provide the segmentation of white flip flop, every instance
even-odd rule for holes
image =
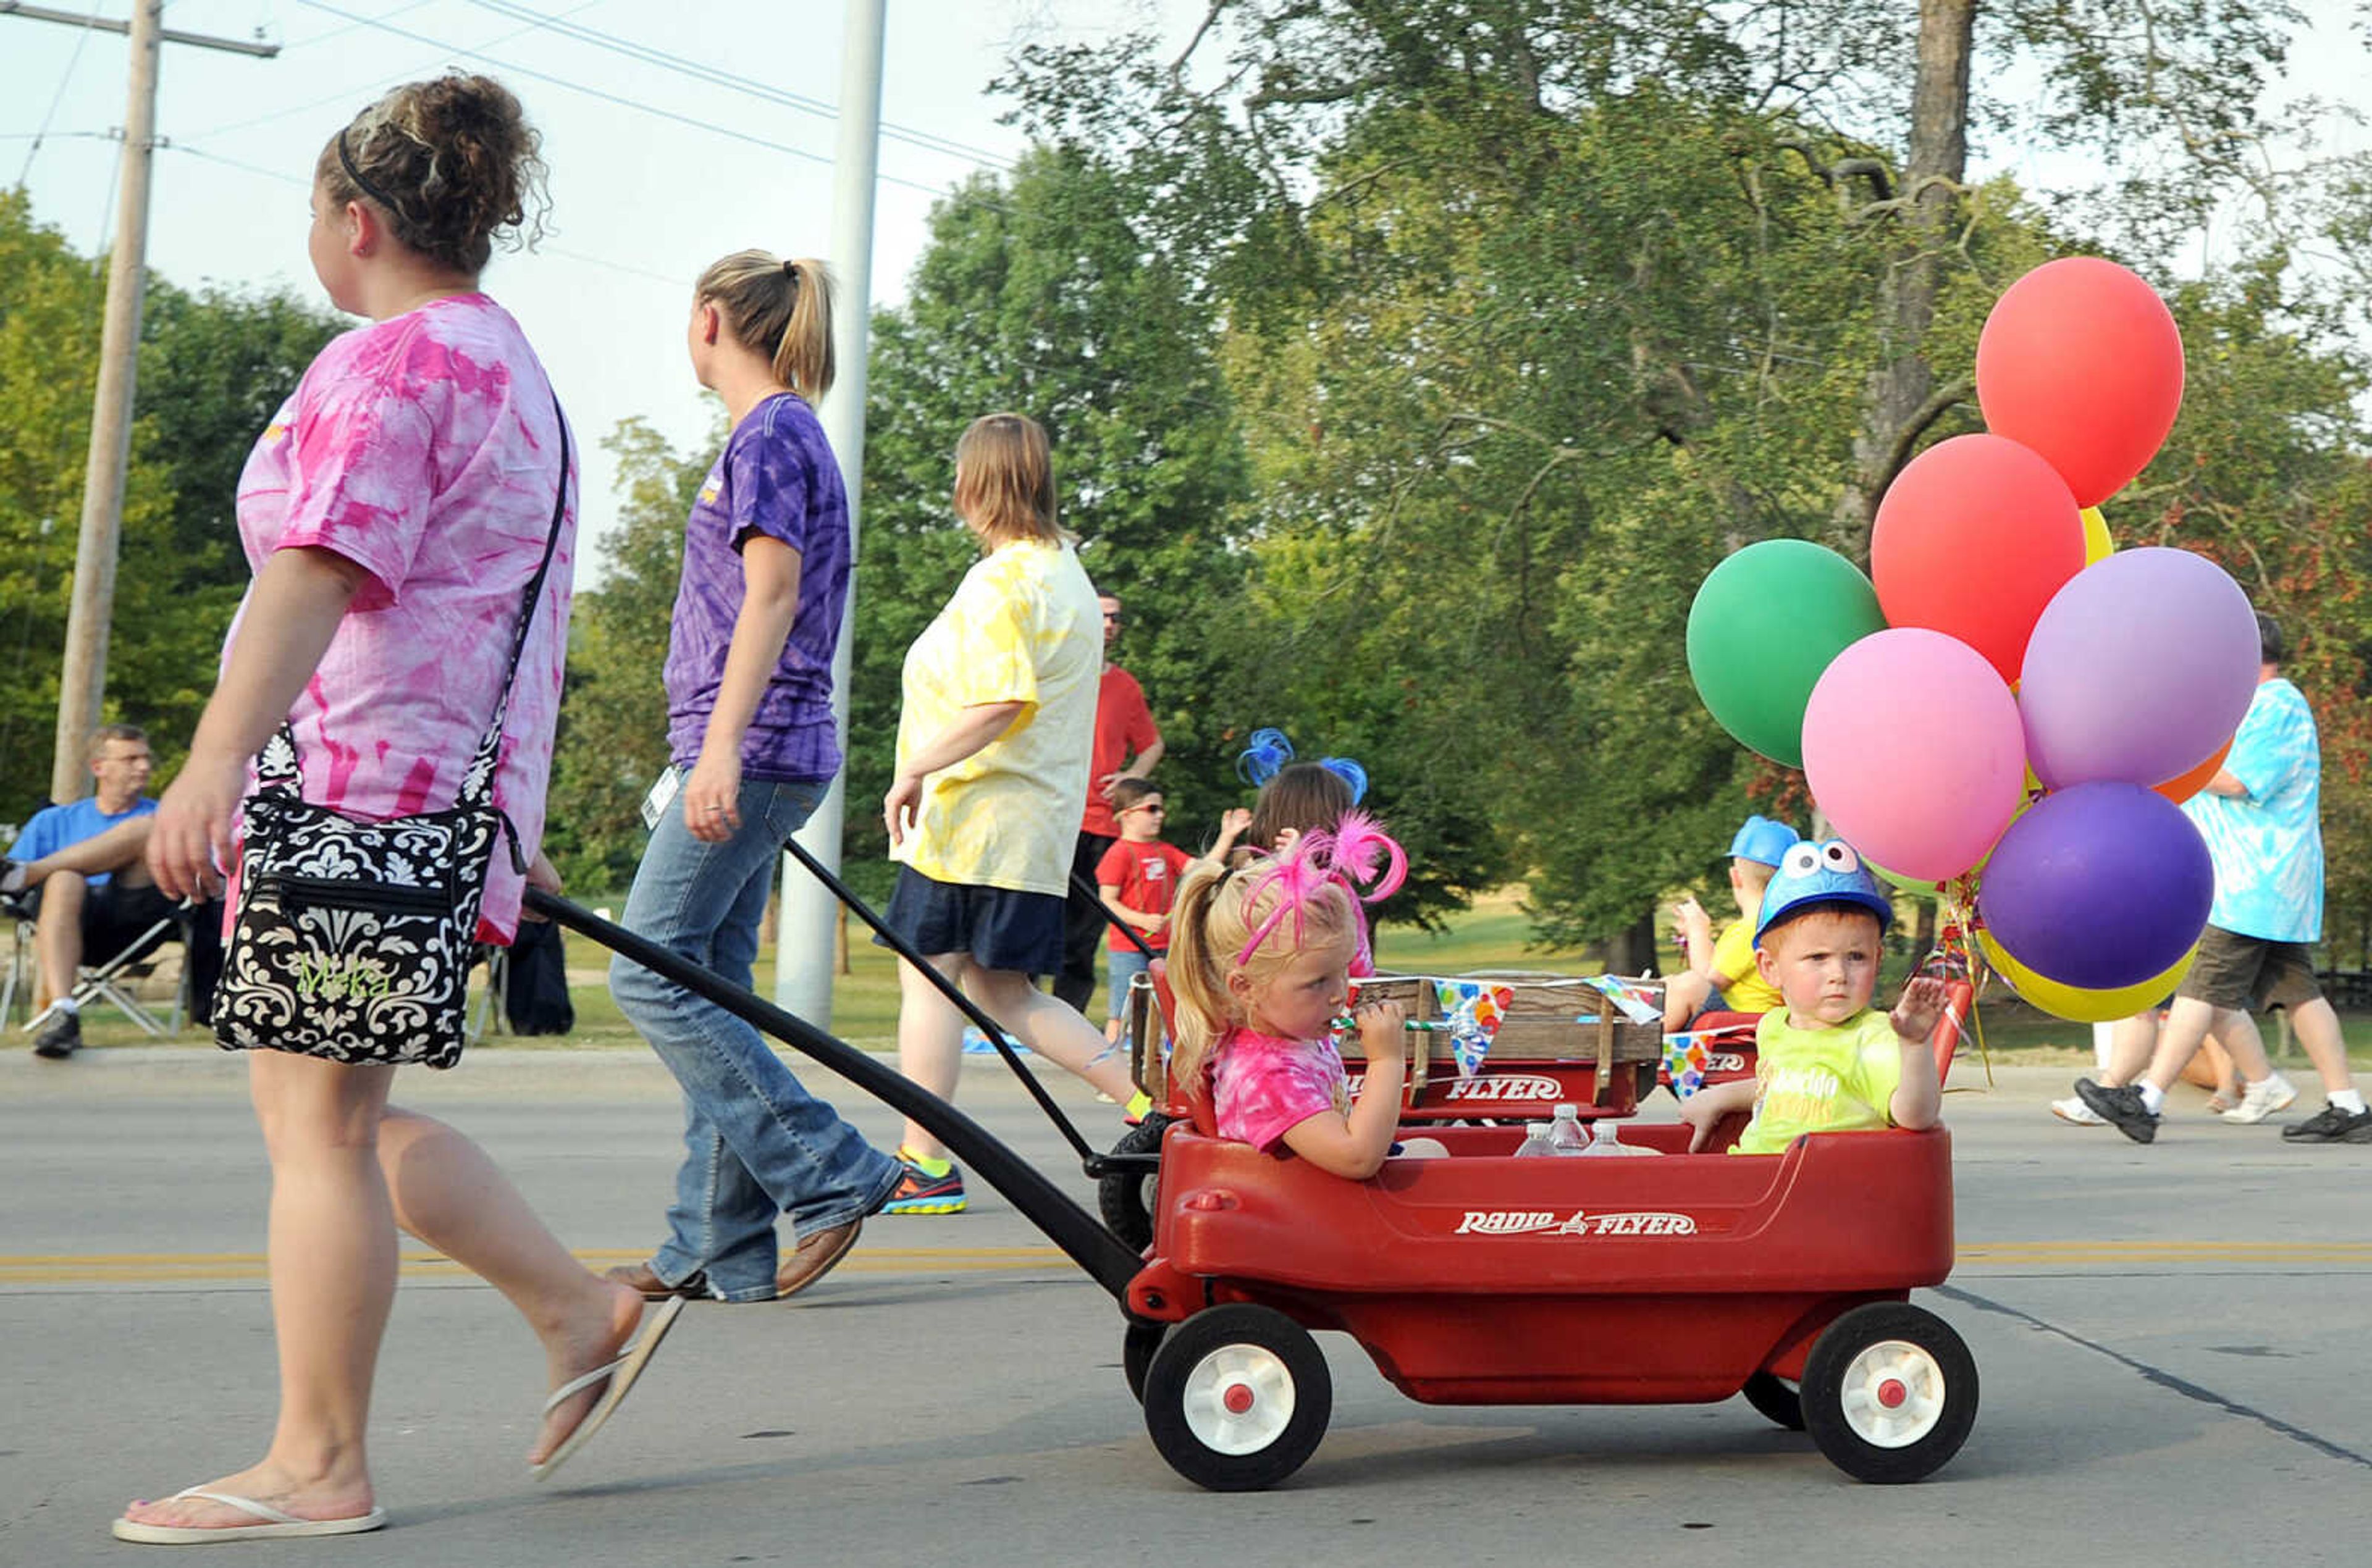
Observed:
[[[605,1395],[543,1463],[529,1466],[533,1480],[544,1481],[599,1431],[625,1398],[688,1302],[680,1296],[665,1302],[645,1325],[637,1342],[615,1360],[566,1383],[548,1396],[541,1414],[547,1416],[559,1403],[608,1378],[610,1384]]]
[[[304,1519],[245,1497],[193,1486],[175,1494],[175,1499],[196,1498],[216,1503],[251,1515],[260,1522],[249,1525],[210,1527],[149,1525],[120,1516],[111,1526],[113,1537],[125,1541],[150,1544],[195,1544],[273,1538],[324,1537],[368,1532],[384,1527],[387,1516],[383,1508],[374,1507],[366,1514],[334,1519]]]

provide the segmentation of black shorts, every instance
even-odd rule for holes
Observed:
[[[113,958],[162,921],[172,920],[178,905],[152,884],[126,888],[119,877],[110,877],[109,881],[86,892],[80,918],[85,963],[97,965]],[[33,889],[23,901],[28,912],[38,921],[42,889]]]
[[[983,969],[1041,975],[1059,973],[1064,960],[1065,900],[1059,896],[972,885],[941,883],[902,865],[883,922],[925,958],[962,953]],[[877,935],[877,945],[890,945]]]
[[[2203,933],[2196,959],[2176,992],[2178,996],[2203,1001],[2220,1010],[2241,1009],[2256,1011],[2273,1006],[2296,1007],[2322,997],[2306,943],[2273,941],[2235,933],[2209,924]]]

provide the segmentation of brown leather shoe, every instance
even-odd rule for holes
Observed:
[[[676,1286],[669,1286],[658,1279],[646,1263],[612,1266],[604,1272],[604,1278],[634,1288],[648,1301],[663,1301],[679,1295],[688,1300],[710,1300],[704,1272],[697,1272]]]
[[[844,1257],[858,1238],[864,1221],[861,1217],[841,1225],[813,1233],[800,1242],[795,1251],[781,1264],[776,1278],[777,1300],[788,1298],[816,1283]]]

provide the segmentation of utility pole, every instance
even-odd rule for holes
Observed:
[[[0,14],[126,34],[130,41],[130,77],[114,246],[111,252],[72,597],[62,671],[51,796],[62,804],[77,798],[90,787],[84,747],[101,713],[120,529],[134,402],[136,365],[145,277],[145,261],[160,44],[169,41],[272,58],[279,46],[168,30],[161,26],[162,0],[135,0],[132,18],[124,22],[0,0]]]
[[[851,548],[850,587],[831,668],[834,727],[844,755],[846,747],[867,389],[869,294],[887,0],[848,0],[845,6],[830,261],[836,281],[833,326],[837,372],[833,389],[820,412],[827,439],[842,469],[848,499]],[[831,894],[786,854],[777,942],[775,1004],[818,1028],[830,1028],[838,911]],[[821,865],[838,871],[845,808],[845,765],[796,839]]]

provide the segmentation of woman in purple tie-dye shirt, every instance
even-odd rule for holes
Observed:
[[[691,511],[665,670],[675,797],[662,806],[625,906],[625,926],[742,986],[750,985],[762,914],[783,846],[820,802],[841,763],[831,701],[832,671],[851,562],[850,517],[841,472],[813,408],[833,381],[830,285],[820,262],[745,250],[714,262],[696,283],[687,343],[695,376],[722,398],[733,427]],[[685,1150],[666,1240],[646,1262],[611,1268],[609,1275],[657,1300],[672,1295],[751,1302],[785,1298],[811,1284],[842,1258],[900,1179],[901,1167],[805,1088],[750,1024],[622,957],[610,969],[612,995],[675,1075],[685,1096]],[[777,1220],[787,1212],[798,1239],[778,1269]]]

